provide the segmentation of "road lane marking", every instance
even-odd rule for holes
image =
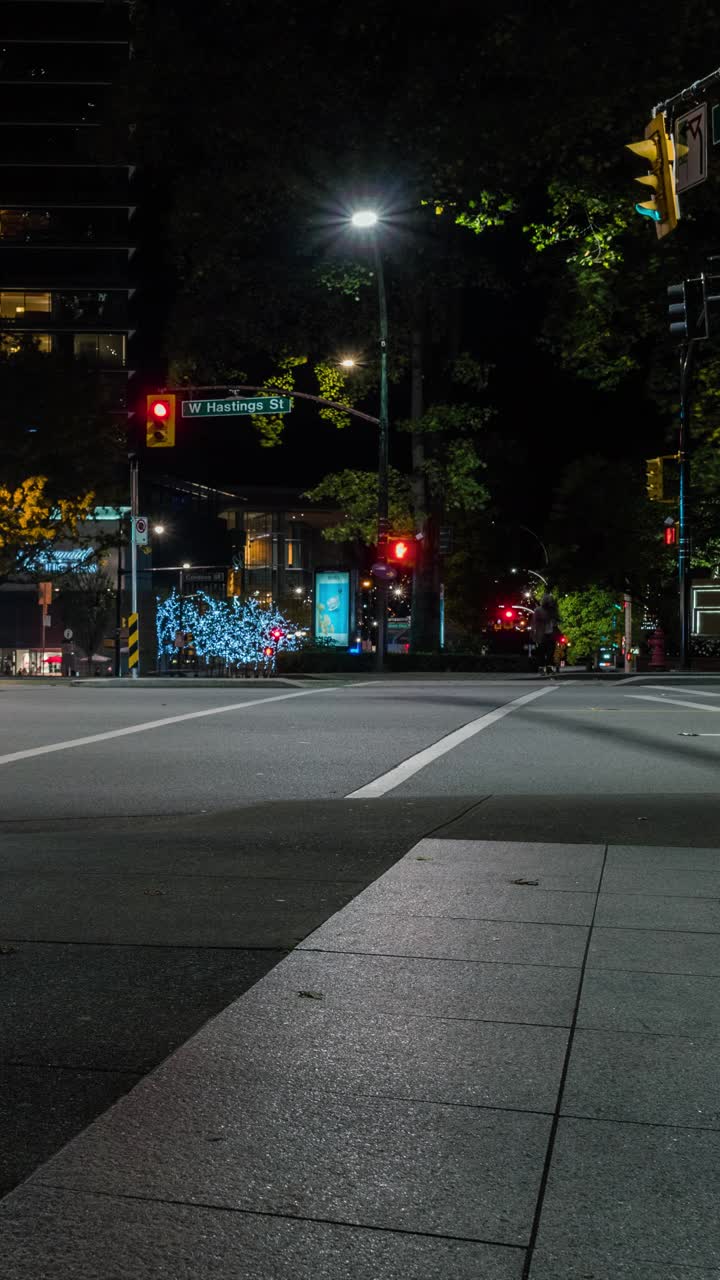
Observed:
[[[651,695],[629,694],[623,696],[639,700],[652,701],[657,703],[708,711],[717,713],[720,712],[720,706],[678,699],[655,697]]]
[[[143,732],[183,722],[215,715],[227,713],[250,707],[255,707],[286,700],[337,691],[336,689],[322,688],[256,698],[246,701],[140,723],[119,729],[18,751],[0,756],[0,766],[21,760]]]
[[[666,690],[671,693],[684,693],[695,692],[694,690],[682,687],[659,685],[646,685],[645,688],[656,690]],[[706,689],[700,689],[696,691],[705,696],[709,696],[717,698],[720,697],[720,692],[716,693]],[[638,696],[636,695],[626,695],[629,696]]]
[[[377,798],[400,785],[423,768],[523,705],[558,689],[558,685],[551,685],[522,696],[470,722],[440,739],[435,743],[410,757],[386,773],[347,795],[345,799],[364,799]]]

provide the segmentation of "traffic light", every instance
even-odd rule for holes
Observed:
[[[669,330],[671,334],[683,340],[707,338],[707,304],[703,278],[685,280],[683,283],[667,286],[668,302]]]
[[[648,498],[652,501],[663,502],[664,492],[664,461],[662,457],[648,459],[646,462],[646,482]]]
[[[414,539],[409,536],[394,536],[389,540],[388,549],[388,559],[398,565],[409,566],[414,563],[414,550],[415,548]]]
[[[664,544],[668,547],[676,545],[677,541],[677,528],[676,523],[672,517],[667,517],[664,523]]]
[[[500,616],[498,620],[502,628],[506,630],[514,629],[516,622],[516,610],[511,607],[501,607],[500,612]]]
[[[176,405],[176,398],[173,393],[163,395],[147,395],[146,400],[146,444],[147,448],[166,447],[173,447],[175,443]]]
[[[636,211],[654,222],[657,235],[660,239],[676,228],[679,218],[679,211],[675,183],[675,166],[676,149],[673,139],[667,130],[665,117],[662,113],[653,117],[645,129],[645,139],[641,142],[626,144],[629,149],[647,161],[651,171],[635,180],[651,189],[652,195],[648,201],[636,203]],[[681,143],[677,145],[677,154],[686,154],[687,150]]]

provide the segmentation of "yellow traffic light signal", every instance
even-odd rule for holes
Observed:
[[[147,448],[166,447],[175,446],[176,405],[176,397],[173,393],[162,395],[147,395],[146,400],[146,444]]]
[[[635,180],[650,188],[653,194],[649,200],[637,203],[635,207],[638,213],[651,219],[655,224],[657,236],[661,238],[676,228],[680,216],[675,184],[675,170],[676,148],[673,140],[667,129],[665,116],[660,114],[653,117],[645,129],[645,140],[637,143],[626,144],[629,149],[647,161],[651,171]],[[677,154],[685,154],[688,150],[679,144],[677,148]]]
[[[646,484],[648,497],[651,501],[669,503],[677,503],[677,467],[679,460],[679,454],[672,454],[646,460]]]
[[[646,460],[646,481],[648,498],[652,501],[663,501],[664,494],[663,487],[663,473],[664,461],[662,457],[659,457]]]

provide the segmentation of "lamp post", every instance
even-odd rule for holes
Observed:
[[[386,642],[387,598],[387,560],[389,495],[388,490],[389,437],[388,388],[388,323],[384,271],[377,237],[373,233],[372,240],[374,262],[378,285],[380,361],[380,390],[377,533],[378,564],[376,598],[377,637],[376,642],[376,670],[383,671]],[[351,218],[352,225],[358,229],[372,230],[378,222],[378,214],[368,209],[355,212]]]

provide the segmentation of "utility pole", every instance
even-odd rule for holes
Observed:
[[[139,469],[137,453],[130,453],[130,494],[131,516],[131,614],[137,614],[137,544],[136,519],[139,513]],[[137,679],[139,675],[139,662],[131,668],[132,679]]]
[[[625,674],[631,673],[633,669],[632,644],[632,596],[629,591],[625,591],[624,596],[624,669]]]

